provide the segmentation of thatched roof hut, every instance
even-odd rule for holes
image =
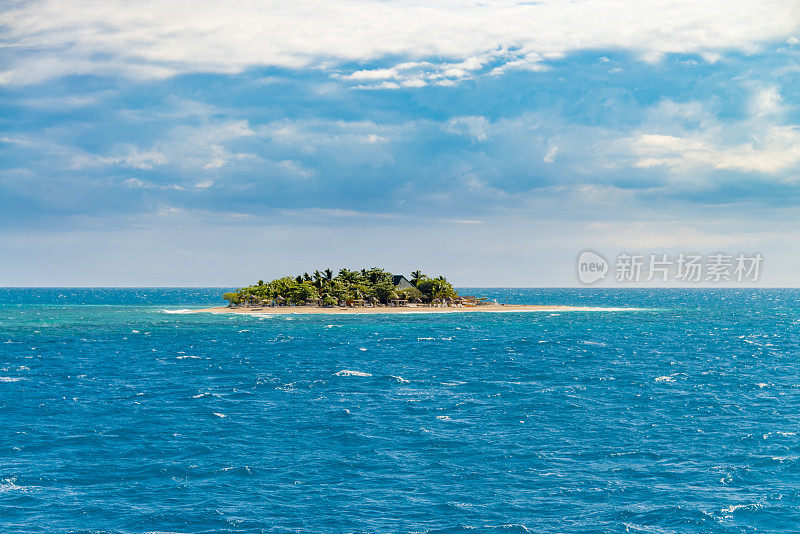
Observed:
[[[415,287],[402,275],[394,275],[392,278],[392,282],[396,289],[399,290],[414,289]]]

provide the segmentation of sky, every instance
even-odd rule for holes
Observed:
[[[424,1],[158,1],[2,0],[0,14],[0,286],[234,286],[320,268],[382,266],[394,272],[444,273],[457,286],[575,286],[577,254],[589,248],[612,260],[620,254],[761,253],[764,258],[759,285],[799,286],[800,274],[800,4],[796,1]]]

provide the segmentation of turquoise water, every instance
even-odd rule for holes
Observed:
[[[180,313],[181,309],[217,304],[221,289],[0,289],[0,530],[4,532],[605,532],[797,532],[800,526],[800,292],[793,290],[466,290],[514,302],[638,308],[624,311],[552,312],[457,315],[281,316],[255,317]]]

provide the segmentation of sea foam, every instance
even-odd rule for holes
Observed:
[[[351,370],[347,370],[345,369],[333,374],[336,376],[347,376],[368,377],[373,376],[369,373]]]

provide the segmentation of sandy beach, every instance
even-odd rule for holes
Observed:
[[[288,306],[253,308],[239,308],[215,307],[193,310],[198,313],[235,314],[316,314],[345,315],[354,314],[408,314],[431,313],[435,314],[448,313],[465,313],[538,312],[581,311],[589,311],[595,308],[564,306],[542,305],[498,305],[491,304],[472,307],[431,307],[425,306],[383,307],[327,307],[305,306]]]

